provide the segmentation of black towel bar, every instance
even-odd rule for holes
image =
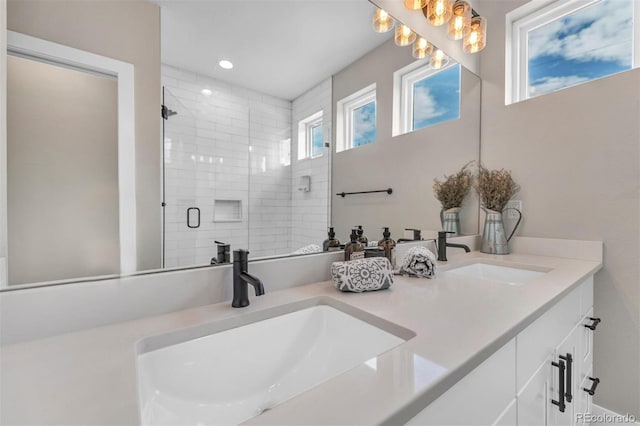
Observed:
[[[392,188],[388,188],[384,190],[365,191],[355,192],[343,192],[335,194],[344,198],[346,195],[363,194],[376,193],[380,193],[387,192],[385,193],[390,194],[394,193]]]

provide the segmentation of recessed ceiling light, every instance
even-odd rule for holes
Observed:
[[[231,61],[224,59],[219,61],[219,66],[224,69],[232,69],[234,65],[233,64]]]
[[[205,96],[210,96],[212,95],[212,91],[210,89],[206,89],[206,88],[201,90],[201,94]]]

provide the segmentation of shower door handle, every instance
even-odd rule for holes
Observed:
[[[187,209],[187,226],[192,229],[199,228],[201,223],[200,216],[201,216],[200,211],[200,209],[196,207],[191,207]]]

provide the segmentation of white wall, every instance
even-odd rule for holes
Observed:
[[[262,100],[250,100],[250,112],[249,133],[251,146],[249,172],[249,248],[253,258],[291,253],[291,173],[290,158],[284,155],[285,145],[287,145],[286,151],[290,154],[291,136],[291,102],[285,100],[264,95]]]
[[[603,240],[605,245],[604,268],[595,277],[595,315],[602,318],[594,339],[594,372],[601,380],[595,399],[596,403],[619,413],[640,414],[640,201],[638,189],[640,184],[640,70],[633,70],[508,106],[504,105],[505,69],[504,30],[505,14],[526,2],[521,0],[480,2],[479,9],[487,17],[489,25],[487,46],[481,55],[481,74],[483,81],[482,108],[482,162],[489,168],[509,168],[522,187],[518,198],[523,200],[524,221],[520,234],[530,236],[593,240]]]
[[[216,255],[215,240],[223,241],[235,248],[249,248],[253,258],[290,252],[290,236],[291,194],[290,167],[281,163],[281,141],[290,139],[291,103],[287,101],[236,86],[167,65],[162,65],[162,79],[165,90],[165,104],[178,113],[165,121],[165,160],[166,210],[165,267],[206,264]],[[242,220],[235,222],[214,222],[214,202],[216,200],[239,200],[242,205]],[[201,227],[196,229],[187,228],[186,211],[187,207],[198,207],[201,211]],[[202,95],[201,89],[211,89],[212,95]]]
[[[310,244],[320,245],[327,237],[327,228],[330,222],[329,195],[330,188],[329,173],[331,148],[323,148],[323,156],[312,159],[298,160],[298,122],[319,111],[323,111],[323,125],[324,141],[332,145],[332,81],[330,77],[292,101],[292,149],[291,153],[292,169],[292,197],[291,246],[294,250]],[[311,176],[311,192],[298,191],[301,176]]]

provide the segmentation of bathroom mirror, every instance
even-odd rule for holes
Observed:
[[[434,178],[453,173],[470,161],[479,160],[480,78],[451,60],[449,65],[428,74],[430,80],[416,97],[418,109],[437,118],[418,130],[397,136],[391,118],[396,115],[394,91],[401,76],[394,78],[394,72],[408,68],[415,74],[419,65],[412,56],[410,47],[395,47],[392,33],[375,33],[370,22],[376,7],[367,0],[337,2],[246,1],[178,2],[162,1],[164,98],[170,114],[165,122],[165,185],[166,191],[164,265],[168,267],[207,263],[213,253],[214,239],[229,243],[234,247],[248,247],[253,258],[311,253],[320,248],[327,237],[327,226],[333,226],[340,241],[344,244],[353,225],[363,225],[373,241],[381,238],[381,226],[388,226],[396,240],[405,228],[440,230],[440,206],[431,189]],[[375,143],[340,152],[337,102],[374,83],[377,87],[377,118],[363,125],[377,125]],[[462,234],[478,233],[478,202],[471,194],[460,214]],[[340,197],[335,193],[377,190],[393,187],[393,194],[380,193]],[[203,218],[198,230],[189,229],[187,210],[193,205],[194,216]],[[221,59],[234,63],[232,69],[223,69]],[[220,41],[212,49],[211,39]]]
[[[325,240],[328,226],[333,226],[344,244],[353,225],[363,225],[370,240],[380,239],[382,226],[389,226],[395,239],[401,238],[403,228],[440,229],[439,204],[431,189],[434,178],[455,172],[464,164],[479,157],[480,78],[452,62],[448,69],[459,74],[459,88],[447,87],[448,96],[459,98],[459,117],[403,134],[396,133],[394,89],[398,82],[394,72],[416,66],[409,47],[395,47],[392,32],[381,34],[371,30],[371,17],[375,7],[368,0],[336,1],[195,1],[159,0],[161,15],[163,108],[157,124],[162,125],[162,172],[160,177],[162,206],[157,207],[162,218],[156,237],[159,244],[138,242],[138,250],[152,250],[153,265],[146,261],[144,270],[209,266],[217,255],[216,241],[230,244],[232,249],[249,248],[252,259],[312,252]],[[376,141],[349,149],[340,149],[338,102],[376,83]],[[98,275],[127,273],[111,249],[108,263],[97,261],[97,268],[48,276],[44,267],[39,277],[10,279],[4,290],[59,280],[71,282]],[[462,233],[469,234],[478,232],[478,202],[471,195],[461,215]],[[447,115],[438,109],[442,90],[430,89],[417,100],[435,116]],[[96,247],[113,248],[115,243],[86,239],[84,251],[98,253]],[[340,192],[358,192],[393,188],[392,194],[379,193],[338,196]],[[109,224],[117,232],[118,220]],[[156,184],[146,190],[159,191]]]

